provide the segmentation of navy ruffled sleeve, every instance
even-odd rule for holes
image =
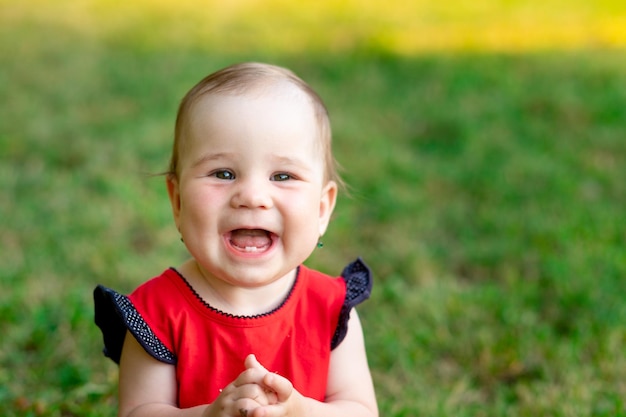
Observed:
[[[123,345],[126,333],[130,331],[137,340],[150,355],[164,363],[176,364],[176,357],[156,336],[127,297],[99,284],[94,291],[95,317],[95,323],[102,331],[104,343],[103,354],[119,364]]]
[[[342,342],[346,335],[348,330],[348,323],[350,316],[350,311],[356,306],[369,298],[372,290],[372,275],[368,266],[363,261],[359,258],[345,267],[341,275],[346,283],[346,297],[340,313],[338,324],[334,335],[331,342],[331,349],[335,349]]]

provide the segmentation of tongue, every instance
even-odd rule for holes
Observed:
[[[232,231],[230,241],[236,247],[244,249],[247,248],[263,248],[269,246],[271,242],[271,240],[267,231],[258,229],[241,229]]]

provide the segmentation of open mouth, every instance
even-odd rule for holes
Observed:
[[[261,253],[267,251],[272,245],[273,241],[271,232],[261,229],[238,229],[231,231],[227,239],[230,244],[235,250],[246,253]]]

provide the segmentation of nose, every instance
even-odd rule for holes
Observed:
[[[271,208],[273,205],[270,189],[271,185],[269,180],[262,180],[251,178],[245,178],[237,180],[231,200],[231,206],[234,208],[245,208],[254,209],[258,208],[267,209]]]

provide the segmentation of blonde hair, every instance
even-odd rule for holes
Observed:
[[[182,146],[185,140],[185,124],[192,107],[204,96],[208,94],[229,94],[238,95],[286,81],[301,90],[310,100],[318,126],[320,143],[325,166],[325,180],[343,184],[338,172],[338,167],[332,153],[332,136],[330,122],[327,109],[320,96],[305,82],[288,69],[268,64],[250,62],[232,65],[209,75],[196,84],[183,98],[180,103],[176,120],[174,143],[168,172],[169,176],[178,177],[178,164]]]

